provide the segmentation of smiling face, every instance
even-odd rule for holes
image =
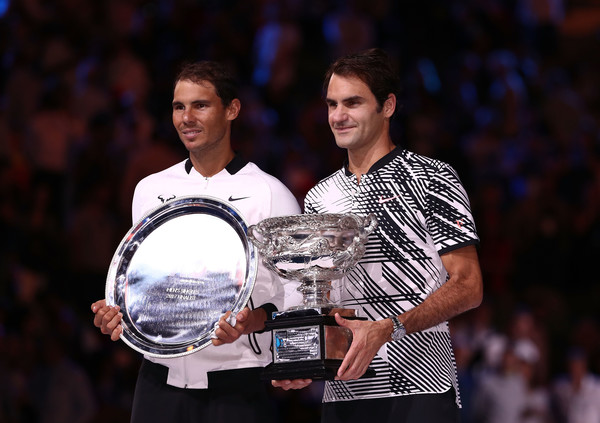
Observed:
[[[381,108],[379,107],[376,98],[367,85],[357,77],[344,77],[333,74],[328,85],[326,100],[328,111],[328,121],[336,140],[337,145],[350,151],[365,151],[381,142],[386,142],[389,138],[389,119],[393,113],[395,105],[395,96],[391,95]]]
[[[239,100],[234,99],[229,106],[224,106],[221,99],[217,94],[215,88],[211,83],[204,81],[198,84],[188,80],[179,80],[175,86],[172,107],[172,118],[173,124],[181,140],[189,152],[194,155],[211,150],[230,149],[230,138],[231,122],[237,117],[240,107]]]

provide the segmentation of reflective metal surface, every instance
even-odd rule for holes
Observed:
[[[313,326],[294,327],[283,329],[273,330],[273,344],[274,350],[273,355],[275,363],[295,361],[310,360],[321,359],[320,336],[320,329],[318,325]]]
[[[284,278],[300,280],[302,285],[297,289],[303,294],[303,304],[297,308],[325,309],[333,306],[326,297],[331,286],[330,281],[341,277],[358,262],[364,253],[369,234],[377,228],[377,220],[373,214],[363,217],[353,214],[341,214],[325,213],[284,216],[265,219],[249,228],[248,237],[258,248],[266,266]]]
[[[147,213],[123,238],[111,262],[106,283],[107,304],[119,305],[123,314],[123,341],[136,350],[150,356],[171,357],[189,354],[208,345],[216,323],[224,312],[232,310],[234,315],[246,305],[254,285],[257,268],[257,257],[253,244],[247,241],[247,225],[237,210],[214,197],[178,197]]]

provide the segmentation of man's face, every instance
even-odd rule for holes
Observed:
[[[211,83],[203,81],[200,85],[188,80],[181,80],[175,85],[172,107],[172,118],[173,124],[186,148],[192,153],[198,153],[221,145],[223,140],[229,140],[230,122],[237,117],[239,110],[238,103],[235,99],[229,107],[224,107],[221,100],[217,95],[214,87]]]
[[[344,77],[334,74],[331,78],[328,86],[326,100],[328,111],[328,121],[338,146],[350,150],[356,150],[368,148],[388,136],[388,126],[386,122],[387,113],[386,109],[378,112],[378,105],[375,97],[367,85],[356,77]]]

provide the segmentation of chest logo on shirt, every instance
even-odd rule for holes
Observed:
[[[394,200],[400,198],[400,195],[396,195],[394,196],[385,198],[382,196],[380,196],[378,202],[381,204]]]
[[[172,200],[176,198],[176,196],[172,194],[173,195],[168,196],[168,197],[165,195],[158,195],[158,197],[157,197],[163,204],[167,202],[168,201]]]
[[[249,198],[248,196],[242,197],[236,197],[230,196],[228,200],[229,201],[231,202],[240,200]]]

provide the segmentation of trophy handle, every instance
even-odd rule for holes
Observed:
[[[364,229],[365,233],[368,235],[376,229],[378,224],[375,214],[371,213],[365,217],[364,222],[363,222],[365,226]]]
[[[259,225],[251,225],[248,229],[247,237],[257,246],[260,251],[264,251],[267,247],[267,237]]]

